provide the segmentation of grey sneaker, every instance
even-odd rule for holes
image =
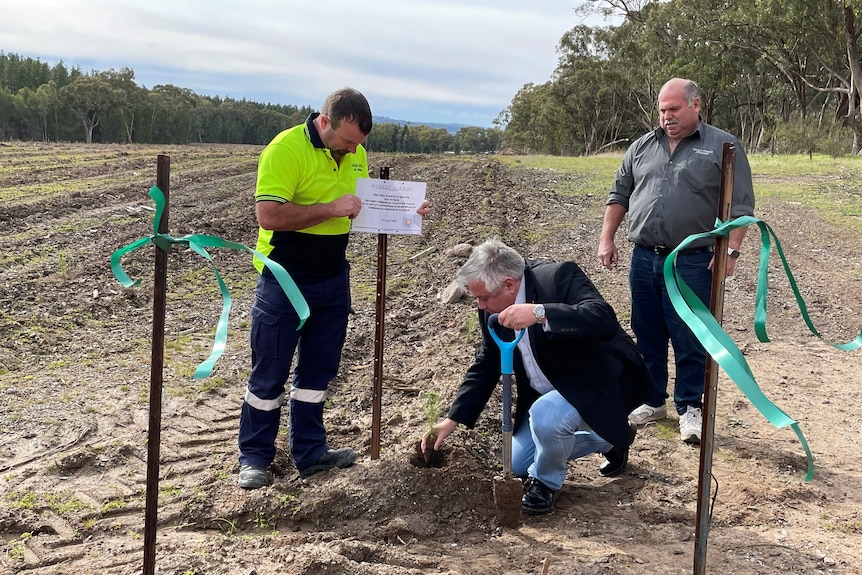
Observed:
[[[665,404],[660,405],[662,406],[654,407],[647,404],[643,404],[630,413],[628,417],[629,421],[638,425],[642,425],[650,422],[662,420],[667,417],[667,409]]]
[[[681,438],[683,442],[690,444],[700,444],[701,440],[702,424],[702,409],[687,405],[686,412],[680,416],[679,425]]]
[[[269,485],[269,479],[268,472],[266,467],[251,465],[241,465],[239,473],[239,487],[250,490],[265,487]]]
[[[351,466],[357,457],[358,454],[350,447],[335,449],[331,449],[326,452],[312,465],[299,471],[301,477],[305,478],[319,472],[335,468],[345,468]]]

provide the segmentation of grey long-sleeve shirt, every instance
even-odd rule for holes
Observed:
[[[629,147],[618,170],[606,204],[616,203],[625,207],[629,218],[628,239],[635,244],[649,247],[660,246],[674,248],[690,235],[714,229],[717,216],[724,142],[733,142],[736,146],[736,156],[731,218],[753,214],[755,202],[750,166],[742,147],[733,135],[701,121],[693,134],[680,141],[671,156],[664,129],[659,128],[642,136]],[[688,245],[694,247],[712,245],[712,240],[706,238]]]

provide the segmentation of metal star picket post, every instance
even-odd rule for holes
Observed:
[[[223,299],[223,309],[217,325],[213,349],[208,359],[201,363],[195,371],[194,378],[208,377],[225,348],[231,299],[228,289],[205,248],[217,247],[244,250],[254,254],[273,274],[296,311],[300,321],[297,329],[301,329],[310,314],[308,305],[295,283],[283,267],[261,253],[242,244],[203,234],[193,234],[175,238],[168,234],[170,156],[160,154],[157,159],[157,184],[148,192],[156,205],[154,220],[154,233],[114,252],[111,257],[111,267],[116,278],[126,289],[137,285],[140,281],[133,281],[125,272],[120,263],[124,255],[150,243],[156,244],[153,295],[153,318],[146,489],[143,575],[153,575],[155,567],[161,420],[161,405],[163,384],[164,342],[167,281],[167,254],[174,244],[186,246],[210,262]]]
[[[758,341],[770,342],[766,332],[766,304],[769,254],[773,240],[804,321],[812,334],[822,338],[808,314],[807,309],[777,237],[768,224],[752,216],[743,216],[732,220],[728,220],[733,173],[732,161],[736,154],[731,144],[725,144],[722,172],[722,199],[714,230],[688,236],[665,260],[663,274],[669,298],[679,316],[689,327],[710,356],[705,382],[702,440],[698,493],[697,530],[694,564],[694,575],[702,575],[706,569],[706,547],[712,510],[709,494],[713,477],[711,472],[718,366],[723,370],[758,411],[777,428],[792,427],[806,454],[808,469],[805,480],[810,481],[815,473],[812,454],[798,423],[771,402],[759,387],[749,366],[742,353],[720,324],[723,307],[724,275],[726,271],[727,243],[726,237],[734,229],[756,225],[760,228],[761,246],[755,302],[754,324]],[[713,295],[709,310],[677,273],[676,256],[691,243],[706,236],[716,238],[716,256],[713,273]],[[836,349],[850,351],[862,348],[862,332],[852,340],[842,344],[829,343]]]

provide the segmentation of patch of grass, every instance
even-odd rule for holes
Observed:
[[[847,176],[858,181],[862,176],[862,158],[853,156],[834,157],[821,154],[814,154],[812,158],[805,154],[781,155],[753,154],[748,157],[754,176],[774,176],[783,178],[794,177],[813,177],[817,176],[838,177]]]
[[[71,513],[79,513],[91,510],[92,506],[76,497],[56,494],[46,494],[45,497],[48,507],[61,516]]]
[[[727,463],[733,463],[737,462],[738,458],[738,454],[732,450],[726,449],[718,449],[717,454],[718,458]]]
[[[202,394],[218,389],[225,387],[229,384],[224,378],[218,377],[210,377],[204,379],[198,387],[198,391]]]
[[[170,497],[174,497],[178,496],[182,493],[182,489],[174,485],[169,484],[159,485],[159,494],[164,495]]]
[[[857,535],[862,534],[862,521],[848,521],[850,522],[839,523],[839,524],[828,523],[823,527],[828,531],[839,532],[848,535]]]
[[[29,493],[23,494],[16,492],[12,492],[7,494],[6,498],[10,505],[14,509],[27,509],[32,510],[36,509],[39,504],[39,498],[37,494],[31,492]]]
[[[831,182],[790,181],[780,182],[758,182],[755,186],[758,202],[762,203],[773,199],[787,203],[795,204],[801,207],[813,210],[821,217],[828,222],[839,227],[852,230],[858,233],[862,233],[862,188],[854,191],[844,185]]]
[[[550,188],[554,191],[565,195],[580,196],[596,195],[603,197],[608,194],[616,172],[619,167],[623,154],[583,157],[527,156],[495,156],[502,162],[509,165],[548,170],[549,169],[568,174],[573,174],[581,177],[584,180],[574,187],[570,181],[563,181]]]
[[[478,327],[479,323],[478,314],[474,313],[469,313],[468,318],[465,329],[465,340],[468,344],[475,339],[478,332]]]
[[[218,517],[213,520],[218,524],[222,531],[225,535],[230,536],[234,535],[238,530],[235,524],[231,520],[224,518]]]
[[[94,528],[97,522],[95,518],[91,517],[86,519],[82,521],[81,526],[82,530],[88,531]]]
[[[23,561],[25,557],[25,549],[27,541],[32,538],[32,532],[25,532],[20,535],[20,539],[12,543],[7,551],[7,557],[13,561]]]
[[[748,155],[752,171],[756,197],[759,204],[773,198],[783,201],[797,202],[803,207],[813,209],[830,223],[862,233],[862,158],[853,156],[837,157],[815,154],[811,160],[807,155]],[[584,177],[584,183],[571,190],[571,183],[564,183],[562,193],[582,195],[594,194],[603,197],[607,195],[622,158],[622,154],[585,157],[521,156],[495,156],[505,164],[542,169],[551,169]]]
[[[672,441],[679,440],[679,434],[678,421],[671,419],[666,419],[661,421],[655,422],[654,428],[659,439],[665,441]]]
[[[262,512],[258,512],[252,520],[252,522],[257,528],[262,529],[270,529],[275,518],[274,516],[267,516]]]
[[[100,510],[100,514],[107,514],[112,512],[124,509],[126,506],[126,501],[123,499],[114,499],[103,504]]]
[[[23,494],[14,491],[7,494],[6,499],[12,509],[25,509],[33,511],[46,508],[51,510],[57,514],[62,516],[70,513],[77,513],[91,509],[91,506],[78,498],[67,494],[45,493],[41,494],[30,492]]]

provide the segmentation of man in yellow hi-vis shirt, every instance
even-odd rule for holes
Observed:
[[[239,485],[245,489],[255,489],[269,485],[268,467],[275,457],[275,442],[293,356],[297,353],[289,400],[290,420],[289,444],[293,461],[303,478],[327,469],[350,467],[358,455],[351,447],[332,449],[327,442],[323,419],[323,408],[328,384],[337,374],[351,307],[348,263],[346,255],[351,220],[359,214],[362,202],[355,194],[357,178],[368,178],[367,156],[363,145],[372,128],[372,114],[366,98],[355,89],[345,88],[328,95],[319,113],[312,113],[305,123],[279,133],[260,155],[255,200],[259,230],[257,250],[285,267],[309,304],[310,316],[298,332],[299,318],[277,281],[259,260],[254,263],[260,273],[252,315],[251,337],[252,367],[241,412],[239,431]],[[429,210],[426,201],[417,212],[424,216]]]

